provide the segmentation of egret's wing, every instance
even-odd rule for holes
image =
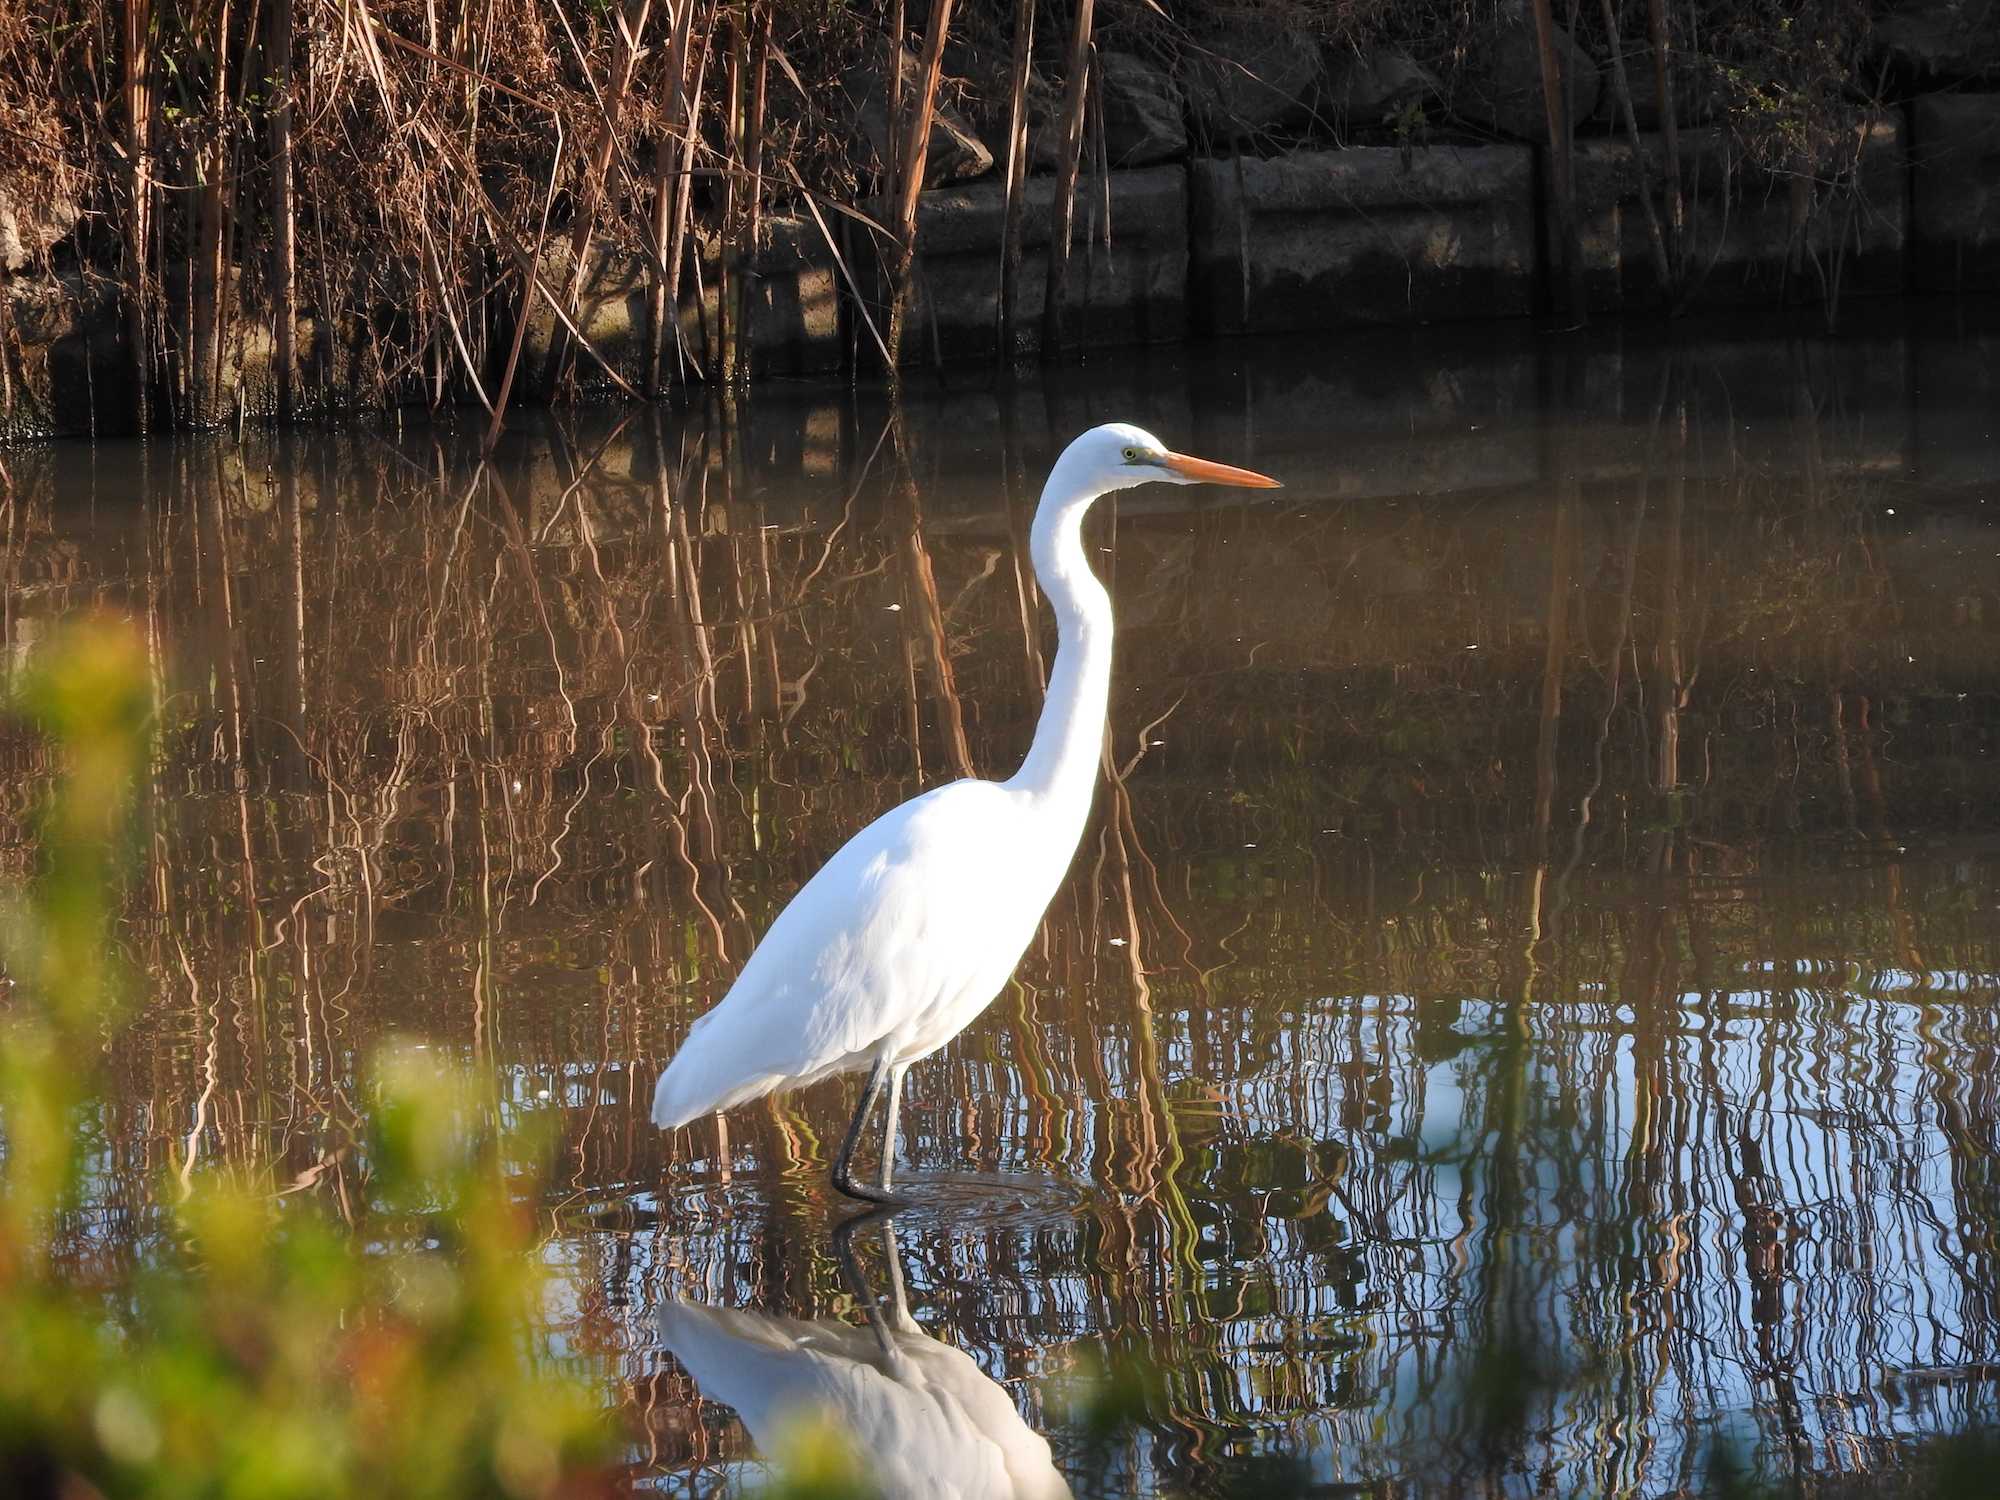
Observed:
[[[970,780],[949,784],[893,809],[857,834],[805,885],[772,924],[726,997],[695,1025],[656,1089],[653,1121],[666,1128],[787,1085],[852,1066],[900,1025],[959,992],[995,966],[995,902],[1006,903],[1007,861],[996,857],[1016,828],[1010,794],[990,783]]]

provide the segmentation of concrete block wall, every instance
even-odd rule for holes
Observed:
[[[1816,209],[1805,218],[1803,244],[1795,246],[1794,212],[1808,205],[1794,198],[1817,190],[1813,179],[1768,174],[1735,160],[1727,133],[1713,127],[1682,131],[1683,236],[1688,306],[1700,308],[1821,301],[1829,296],[1895,293],[1907,287],[1910,237],[1907,132],[1900,115],[1888,114],[1870,123],[1858,142],[1857,193]],[[1661,308],[1666,300],[1656,272],[1642,192],[1650,192],[1663,237],[1668,233],[1659,191],[1665,156],[1661,136],[1646,133],[1636,154],[1625,138],[1600,137],[1579,141],[1573,158],[1586,291],[1594,310],[1619,311]],[[1544,254],[1551,268],[1558,263],[1553,214],[1544,219]]]
[[[1266,160],[1237,157],[1190,163],[1192,234],[1189,290],[1195,327],[1222,334],[1525,315],[1533,310],[1537,269],[1532,150],[1525,146],[1494,145],[1402,151],[1387,146],[1300,153]]]
[[[1187,333],[1188,177],[1185,168],[1177,164],[1116,171],[1079,181],[1067,281],[1065,339],[1087,346],[1175,341]],[[933,324],[937,346],[946,358],[992,353],[997,326],[1005,192],[998,180],[988,179],[922,194],[918,219],[919,265],[904,354],[917,365],[931,359]],[[1016,353],[1039,348],[1055,187],[1052,177],[1028,178],[1022,212],[1022,246]],[[1109,196],[1109,245],[1101,226]]]

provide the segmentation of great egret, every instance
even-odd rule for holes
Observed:
[[[1059,648],[1031,749],[1017,774],[1003,783],[964,778],[893,808],[859,832],[812,877],[771,925],[724,999],[697,1022],[656,1085],[651,1118],[662,1130],[833,1074],[868,1069],[867,1083],[832,1170],[833,1185],[848,1196],[889,1203],[902,1079],[910,1064],[943,1046],[992,1001],[1010,976],[1070,864],[1089,814],[1105,729],[1113,628],[1110,598],[1087,564],[1080,533],[1084,515],[1100,495],[1152,481],[1276,488],[1278,480],[1173,452],[1137,426],[1110,423],[1080,434],[1059,457],[1043,490],[1030,535],[1035,573],[1058,621]],[[886,1086],[888,1098],[877,1187],[856,1183],[851,1163],[863,1126]]]
[[[854,1444],[872,1490],[891,1500],[1070,1500],[1071,1490],[1055,1466],[1048,1441],[1024,1421],[1009,1394],[964,1352],[926,1334],[908,1313],[892,1224],[882,1224],[892,1296],[885,1312],[861,1277],[845,1237],[853,1222],[836,1231],[842,1271],[869,1319],[866,1329],[836,1320],[804,1321],[669,1300],[659,1310],[660,1340],[691,1374],[704,1395],[733,1408],[766,1456],[790,1423],[817,1418]]]

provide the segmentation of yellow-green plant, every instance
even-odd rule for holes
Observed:
[[[70,626],[41,655],[17,691],[15,707],[51,738],[64,769],[43,816],[43,869],[9,904],[4,954],[12,992],[0,1017],[0,1459],[0,1493],[184,1497],[576,1496],[607,1487],[611,1433],[598,1398],[535,1349],[536,1311],[545,1286],[532,1207],[535,1183],[520,1132],[500,1132],[466,1080],[440,1072],[414,1051],[392,1049],[377,1059],[369,1135],[354,1145],[363,1191],[342,1222],[307,1193],[282,1199],[207,1180],[160,1195],[158,1248],[133,1265],[95,1265],[82,1209],[83,1153],[97,1101],[95,1062],[118,1012],[111,923],[121,840],[144,751],[148,703],[142,646],[128,625],[102,618]]]

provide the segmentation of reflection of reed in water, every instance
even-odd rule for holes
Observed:
[[[660,1340],[691,1373],[704,1395],[734,1408],[753,1438],[768,1453],[791,1423],[820,1420],[852,1446],[869,1480],[884,1500],[1066,1500],[1071,1491],[1054,1465],[1048,1442],[1025,1423],[1004,1388],[981,1371],[967,1354],[923,1332],[909,1314],[893,1220],[880,1218],[891,1295],[885,1309],[863,1277],[850,1240],[857,1223],[875,1218],[868,1214],[834,1232],[843,1274],[868,1317],[863,1328],[835,1320],[798,1320],[672,1301],[659,1310]]]

